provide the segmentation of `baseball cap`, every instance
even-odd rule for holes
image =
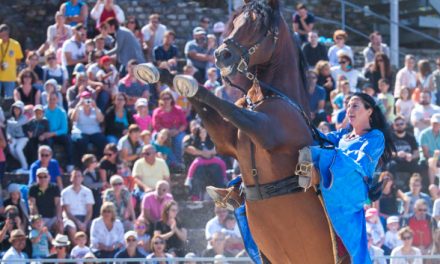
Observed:
[[[127,231],[124,235],[124,240],[126,240],[130,237],[134,237],[137,241],[138,238],[137,233],[135,231],[131,230],[129,231]]]
[[[43,167],[39,168],[38,168],[36,172],[36,176],[37,175],[45,173],[43,174],[49,174],[49,172],[47,168]]]
[[[36,105],[33,107],[33,111],[38,111],[36,110],[44,111],[44,109],[42,105],[41,104],[37,104],[39,105]]]
[[[213,27],[213,32],[216,33],[223,33],[225,29],[225,25],[224,23],[220,21],[221,22],[216,22]]]
[[[398,223],[399,221],[399,217],[397,216],[389,216],[387,219],[387,225],[393,223]]]
[[[93,95],[88,91],[83,91],[82,93],[81,91],[80,98],[90,97]]]
[[[99,59],[99,64],[102,65],[106,63],[110,62],[113,60],[107,55],[105,55]]]
[[[440,123],[440,114],[438,113],[434,114],[431,118],[431,123]]]
[[[201,28],[203,27],[197,27],[193,29],[193,35],[207,34],[206,33],[205,29]]]

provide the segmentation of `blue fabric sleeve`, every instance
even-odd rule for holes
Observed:
[[[58,136],[62,135],[66,135],[67,133],[68,126],[67,119],[67,115],[65,111],[63,110],[62,110],[58,112],[59,114],[60,121],[60,125],[59,129],[55,130],[54,133]]]
[[[341,129],[337,131],[328,132],[330,133],[325,134],[318,130],[315,130],[319,133],[320,137],[321,137],[331,142],[334,146],[338,146],[339,142],[343,135],[344,135],[348,132],[347,131],[346,129]],[[314,139],[314,141],[312,145],[315,146],[319,145],[319,141],[316,140],[318,139]]]

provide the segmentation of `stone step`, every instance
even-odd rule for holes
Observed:
[[[188,252],[192,252],[196,253],[196,255],[200,256],[202,252],[207,246],[207,242],[205,238],[205,232],[204,228],[190,229],[187,228],[188,238],[187,236],[188,244]]]
[[[179,218],[182,222],[182,225],[188,228],[204,228],[206,224],[210,219],[214,217],[214,203],[211,201],[198,201],[194,202],[188,201],[180,201],[179,204]]]

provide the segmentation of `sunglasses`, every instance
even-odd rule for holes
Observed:
[[[153,154],[154,153],[147,152],[143,152],[142,155],[145,156],[149,156]]]
[[[403,241],[408,240],[412,239],[412,236],[402,236],[402,240],[405,240]]]
[[[147,228],[145,227],[147,226],[136,226],[137,229],[142,229],[142,230]]]
[[[111,156],[115,153],[104,153],[105,156]]]
[[[56,249],[63,249],[67,247],[64,246],[56,246]]]
[[[124,184],[122,183],[116,183],[112,184],[112,186],[120,186]]]
[[[57,58],[55,57],[48,57],[47,60],[55,60]]]
[[[103,210],[103,213],[112,213],[112,210]]]
[[[133,238],[130,238],[125,241],[129,242],[136,242],[137,240]]]
[[[403,126],[406,124],[402,122],[403,123],[395,123],[395,126]]]
[[[425,208],[421,209],[418,209],[419,212],[427,212],[427,209]]]
[[[166,101],[171,100],[171,97],[163,97],[165,98],[161,98],[161,100]]]
[[[40,154],[41,157],[50,157],[50,154]]]
[[[163,241],[155,241],[154,244],[157,245],[161,244],[165,244],[165,242]]]
[[[336,40],[343,40],[345,38],[341,37],[336,37]]]
[[[48,178],[47,174],[46,176],[38,176],[39,179],[47,179]]]
[[[346,61],[340,61],[337,63],[342,64],[346,64],[348,62]]]

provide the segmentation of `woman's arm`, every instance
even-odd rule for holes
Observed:
[[[404,212],[403,215],[407,215],[409,213],[409,209],[410,199],[405,193],[403,193],[400,189],[396,191],[398,192],[396,193],[398,198],[399,198],[403,201],[404,205],[403,204],[404,208]]]
[[[40,90],[37,90],[36,94],[35,95],[35,105],[41,104],[41,94]]]

